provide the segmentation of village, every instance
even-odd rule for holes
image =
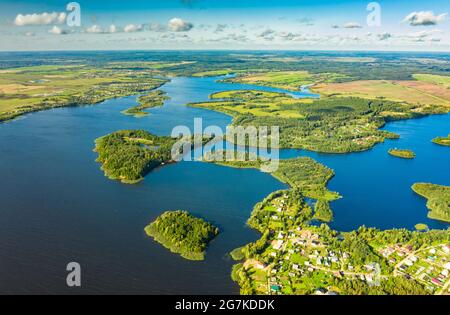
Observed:
[[[395,265],[394,276],[403,276],[412,278],[426,286],[429,290],[438,294],[446,294],[450,293],[449,289],[450,283],[450,245],[446,244],[439,244],[421,249],[414,252],[411,246],[404,246],[396,245],[383,248],[380,252],[389,262],[390,264]]]
[[[376,248],[381,259],[386,259],[388,265],[392,267],[388,270],[382,270],[379,264],[373,263],[362,265],[353,265],[351,253],[331,248],[323,236],[319,227],[307,225],[295,226],[288,223],[295,222],[295,210],[289,200],[289,194],[284,194],[267,202],[262,208],[259,215],[264,214],[266,224],[274,236],[270,240],[270,244],[260,256],[260,260],[248,259],[243,266],[250,271],[256,293],[274,295],[289,294],[340,295],[341,291],[338,284],[342,281],[349,280],[359,280],[370,286],[377,286],[380,281],[386,280],[390,277],[404,277],[408,279],[413,279],[424,285],[430,294],[449,294],[450,248],[449,244],[439,244],[414,251],[412,247],[407,245],[397,244],[385,247]]]

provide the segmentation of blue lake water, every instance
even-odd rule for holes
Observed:
[[[238,288],[230,279],[231,262],[227,255],[230,250],[257,239],[259,235],[245,226],[253,206],[271,192],[287,187],[272,177],[257,170],[241,170],[194,162],[184,162],[168,166],[151,173],[139,185],[124,185],[106,178],[95,161],[96,155],[92,150],[96,138],[120,129],[144,129],[159,135],[168,135],[176,125],[193,126],[194,117],[202,117],[204,126],[215,125],[225,128],[231,121],[231,117],[211,111],[185,107],[185,103],[207,101],[210,94],[218,91],[250,88],[269,91],[279,91],[275,89],[236,84],[217,83],[215,78],[176,78],[161,88],[172,97],[163,107],[150,109],[151,115],[140,119],[123,115],[119,112],[136,104],[136,96],[110,100],[95,106],[56,109],[30,114],[0,125],[0,267],[0,293],[102,293],[229,294],[238,293]],[[421,181],[450,185],[450,149],[432,144],[431,138],[450,133],[450,115],[443,115],[389,124],[386,129],[401,134],[400,140],[386,142],[367,152],[344,155],[326,155],[297,150],[282,150],[282,158],[309,155],[335,170],[337,176],[330,182],[330,189],[340,192],[345,198],[334,203],[335,221],[331,226],[341,230],[351,230],[363,224],[381,228],[404,227],[412,229],[419,221],[435,228],[447,228],[446,224],[427,219],[424,199],[414,195],[410,188],[414,182]],[[172,254],[144,235],[144,227],[164,211],[185,209],[218,225],[223,232],[211,245],[205,262],[190,262]],[[83,288],[74,290],[65,287],[66,265],[72,261],[80,262],[83,274]],[[386,151],[393,146],[414,149],[419,157],[412,161],[393,158]],[[296,97],[309,96],[299,92]]]

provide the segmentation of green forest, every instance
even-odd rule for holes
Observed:
[[[328,201],[324,200],[318,200],[314,208],[314,219],[327,223],[333,221],[333,212]]]
[[[443,221],[450,222],[450,187],[432,184],[426,183],[417,183],[412,186],[413,191],[419,195],[427,199],[427,207],[430,211],[428,215],[429,218]]]
[[[219,234],[219,229],[211,224],[199,218],[197,218],[185,211],[169,211],[161,215],[152,223],[145,228],[147,235],[154,238],[156,241],[173,252],[179,254],[184,258],[190,260],[205,260],[205,252],[209,243]]]
[[[422,117],[429,114],[447,111],[443,108],[437,107],[423,107],[419,108],[415,105],[402,104],[385,100],[371,100],[354,97],[343,97],[315,99],[295,99],[285,94],[253,91],[233,91],[212,94],[212,102],[189,104],[191,106],[209,109],[225,113],[233,117],[233,126],[280,126],[280,147],[304,149],[317,152],[330,153],[347,153],[367,150],[387,139],[397,139],[398,135],[386,131],[380,130],[388,121]]]
[[[98,154],[97,162],[101,163],[102,169],[107,177],[118,180],[128,184],[136,183],[144,179],[145,175],[155,168],[171,162],[171,149],[176,140],[169,137],[159,137],[151,134],[143,130],[138,130],[132,131],[125,130],[119,131],[100,138],[96,140],[95,150]]]

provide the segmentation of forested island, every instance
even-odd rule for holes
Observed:
[[[416,156],[415,152],[411,150],[409,150],[393,148],[388,151],[389,154],[396,157],[407,159],[414,159]]]
[[[165,101],[170,98],[162,90],[158,90],[149,93],[138,98],[139,105],[128,109],[122,112],[123,114],[127,115],[131,115],[137,118],[143,117],[149,115],[149,113],[145,111],[145,109],[163,106]]]
[[[107,177],[120,181],[127,184],[133,184],[143,180],[148,173],[155,168],[168,163],[172,162],[171,153],[172,147],[176,140],[170,137],[161,137],[153,135],[146,131],[142,130],[136,130],[132,131],[126,130],[118,131],[100,138],[96,140],[95,150],[98,154],[98,162],[102,164],[102,169]]]
[[[427,208],[431,211],[427,214],[429,218],[447,222],[450,222],[450,187],[446,186],[437,185],[428,183],[417,183],[412,186],[413,191],[419,195],[427,199]]]
[[[185,211],[169,211],[161,215],[152,223],[145,228],[147,235],[153,238],[159,243],[174,253],[180,254],[184,259],[199,261],[205,259],[205,252],[209,243],[219,234],[219,229],[211,224],[199,218],[197,218]]]
[[[438,137],[432,140],[433,143],[444,146],[450,146],[450,135],[447,137]]]

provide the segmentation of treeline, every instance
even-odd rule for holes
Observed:
[[[412,186],[413,191],[419,195],[427,199],[427,207],[430,211],[428,215],[429,218],[443,221],[450,222],[450,187],[426,183],[417,183]]]
[[[141,181],[145,175],[155,168],[165,163],[171,162],[171,149],[176,140],[169,137],[159,137],[142,130],[129,131],[125,130],[115,132],[109,135],[97,139],[95,150],[98,154],[98,160],[102,165],[102,169],[109,178],[120,180],[125,183],[135,183]]]
[[[233,116],[233,126],[280,126],[280,147],[304,149],[317,152],[330,153],[346,153],[366,150],[383,141],[387,138],[396,139],[398,135],[386,131],[380,130],[387,122],[402,119],[416,118],[441,111],[441,108],[427,107],[421,107],[419,112],[415,105],[402,104],[385,100],[371,100],[354,97],[333,97],[307,101],[295,99],[282,93],[268,93],[252,91],[215,93],[212,97],[224,97],[220,102],[216,100],[208,103],[190,104],[195,107],[207,108],[225,113]]]
[[[278,169],[273,174],[274,177],[294,188],[297,188],[306,197],[314,199],[332,201],[340,198],[340,195],[336,192],[332,192],[327,189],[327,184],[335,175],[334,171],[309,157],[300,157],[295,159],[281,160]]]
[[[315,205],[314,210],[314,219],[327,223],[333,221],[333,212],[328,201],[324,200],[318,200]]]
[[[219,229],[211,224],[199,218],[197,218],[185,211],[174,211],[172,212],[167,212],[158,217],[155,221],[145,228],[146,233],[171,251],[179,254],[183,257],[190,260],[204,260],[205,252],[210,241],[216,237],[219,233]]]

